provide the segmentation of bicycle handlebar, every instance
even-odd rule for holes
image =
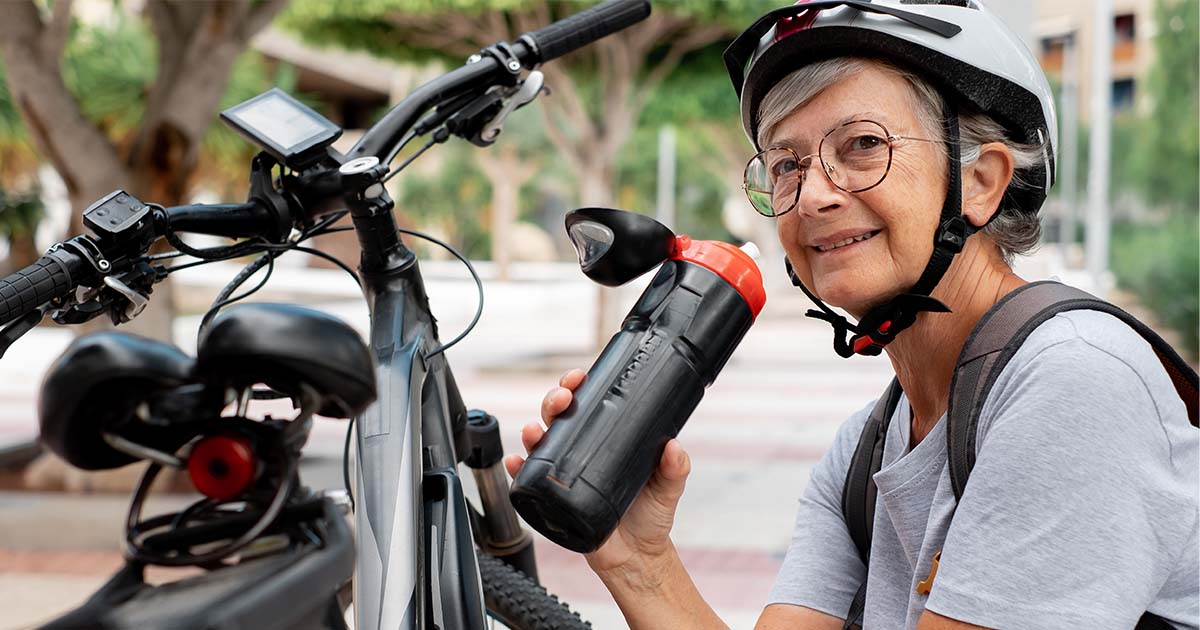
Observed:
[[[95,286],[99,279],[96,264],[105,274],[121,266],[117,263],[130,253],[129,248],[135,248],[138,256],[146,251],[137,244],[112,244],[102,247],[107,241],[82,237],[58,243],[36,262],[0,280],[0,328],[17,320],[45,304],[66,298],[79,286]],[[277,227],[277,219],[266,207],[257,203],[236,204],[190,205],[165,208],[165,224],[155,230],[149,242],[162,237],[166,229],[234,238],[262,235]],[[78,251],[79,244],[91,244]]]
[[[546,62],[559,57],[632,25],[648,17],[651,11],[649,0],[613,0],[593,7],[521,36],[517,41],[526,40],[532,42],[535,54],[539,62]]]
[[[276,218],[264,205],[253,203],[243,204],[200,204],[169,207],[165,209],[170,227],[173,231],[221,236],[229,238],[251,237],[269,233],[276,225]]]
[[[69,295],[89,268],[89,264],[83,257],[64,249],[60,248],[46,254],[33,264],[0,281],[0,327],[23,316],[49,301]]]

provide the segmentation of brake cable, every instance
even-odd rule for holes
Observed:
[[[406,160],[382,178],[381,183],[386,183],[409,165],[434,145],[445,142],[449,138],[450,133],[446,127],[442,126],[435,131],[429,141],[410,156],[405,159]]]

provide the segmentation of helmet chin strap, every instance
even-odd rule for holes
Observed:
[[[948,306],[930,295],[956,256],[963,248],[966,238],[978,230],[962,215],[960,151],[957,109],[951,99],[946,99],[943,120],[948,156],[948,189],[941,213],[940,224],[934,235],[934,248],[931,257],[918,281],[908,290],[873,308],[856,324],[833,311],[810,291],[795,274],[790,262],[785,256],[785,265],[793,284],[801,289],[821,310],[808,310],[806,316],[826,321],[834,327],[834,349],[840,357],[848,358],[857,354],[873,356],[879,354],[899,333],[912,325],[921,312],[951,312]]]

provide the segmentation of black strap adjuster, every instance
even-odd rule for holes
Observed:
[[[964,217],[960,215],[949,219],[939,227],[936,247],[951,253],[956,254],[962,251],[967,237],[974,232]]]

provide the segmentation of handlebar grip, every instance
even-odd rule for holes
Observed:
[[[637,23],[650,15],[651,9],[649,0],[610,0],[521,36],[531,41],[536,49],[541,62],[549,61]]]
[[[41,305],[57,297],[66,297],[75,287],[72,277],[72,271],[79,272],[85,263],[79,256],[60,249],[45,255],[33,264],[7,277],[0,281],[0,325],[4,325],[32,311]]]

